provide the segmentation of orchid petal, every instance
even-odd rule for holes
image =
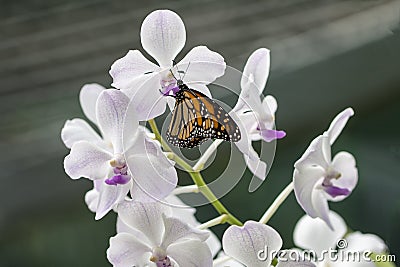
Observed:
[[[139,121],[143,121],[151,119],[156,117],[164,113],[166,106],[167,97],[164,97],[160,91],[161,87],[159,74],[152,74],[136,79],[128,89],[122,90],[131,100],[128,113],[134,113]]]
[[[88,119],[94,123],[97,124],[96,111],[96,105],[97,99],[101,92],[107,89],[104,88],[104,87],[98,84],[92,83],[94,84],[87,84],[83,86],[80,92],[79,98],[81,107],[83,111],[83,112]]]
[[[209,89],[205,84],[193,82],[194,83],[189,82],[188,84],[187,82],[188,87],[190,87],[190,88],[200,92],[207,96],[207,97],[212,98],[212,97],[211,93]]]
[[[101,93],[98,99],[96,109],[97,120],[100,128],[103,133],[106,140],[110,141],[113,145],[114,153],[123,153],[122,141],[123,133],[129,133],[133,135],[135,134],[138,126],[138,121],[134,117],[134,113],[127,113],[127,110],[129,102],[129,98],[125,94],[118,90],[110,89]]]
[[[260,95],[262,93],[266,83],[269,74],[270,64],[270,50],[264,48],[260,48],[253,52],[248,59],[243,71],[242,79],[241,80],[241,84],[242,90],[247,87],[252,83],[254,83]]]
[[[317,167],[310,167],[307,169],[295,169],[293,177],[294,185],[294,190],[296,198],[301,207],[305,210],[307,214],[314,218],[318,215],[313,205],[312,198],[313,192],[315,189],[316,185],[323,177],[324,173],[324,169]]]
[[[279,251],[282,245],[282,240],[279,234],[272,227],[253,221],[247,221],[242,228],[234,225],[229,227],[225,232],[222,239],[223,247],[225,253],[247,266],[257,267],[270,266],[272,259],[271,251]],[[265,261],[259,260],[259,255],[262,250],[268,254]],[[264,250],[268,247],[268,251]]]
[[[184,24],[182,20],[175,12],[168,10],[156,10],[148,15],[144,20],[142,24],[140,33],[142,45],[145,51],[153,57],[158,63],[162,67],[172,66],[172,61],[182,49],[186,40],[186,32]]]
[[[89,190],[85,195],[85,202],[87,205],[90,211],[95,212],[96,212],[98,204],[99,197],[100,193],[95,189],[91,189],[93,190]]]
[[[78,118],[76,118],[71,120],[67,120],[61,132],[61,137],[65,145],[70,149],[74,143],[80,141],[86,141],[97,144],[103,142],[101,138],[90,126],[87,122]]]
[[[225,71],[226,65],[224,59],[221,55],[216,52],[212,51],[205,46],[197,46],[192,49],[178,64],[179,70],[182,71],[188,70],[183,75],[183,80],[193,82],[199,82],[207,84],[212,83],[217,78],[223,75]]]
[[[201,230],[191,227],[187,224],[183,222],[179,219],[171,217],[167,217],[163,214],[163,220],[165,229],[162,242],[160,246],[166,248],[170,245],[185,239],[198,240],[203,242],[209,237],[209,233],[207,231]]]
[[[99,196],[99,200],[96,212],[95,220],[98,220],[105,216],[109,211],[115,207],[115,205],[123,201],[128,193],[131,186],[130,182],[129,184],[119,185],[109,185],[105,184],[102,189]]]
[[[130,227],[143,233],[147,237],[149,241],[151,246],[158,246],[161,242],[163,232],[164,228],[162,216],[164,214],[169,215],[171,211],[169,207],[156,202],[143,203],[139,202],[125,201],[117,206],[118,215],[124,223]]]
[[[328,226],[333,230],[334,230],[334,228],[329,216],[329,207],[328,202],[326,197],[326,193],[322,190],[316,188],[316,189],[312,191],[311,202],[312,200],[312,205],[315,211],[316,215],[316,217],[318,217],[325,221]]]
[[[218,255],[219,256],[215,259],[214,263],[213,267],[245,267],[244,265],[226,255],[222,250]],[[221,258],[225,259],[227,260],[222,260]],[[215,263],[216,261],[217,263],[216,265]]]
[[[144,57],[140,51],[136,50],[130,50],[125,56],[115,61],[112,65],[110,71],[110,75],[112,76],[113,80],[112,86],[119,89],[126,89],[132,86],[132,81],[138,78],[144,77],[147,73],[159,71],[159,67]]]
[[[212,256],[210,250],[207,245],[203,242],[196,240],[187,240],[187,241],[171,244],[167,249],[167,255],[171,257],[172,259],[176,261],[179,266],[190,267],[199,267],[212,266]]]
[[[331,123],[329,128],[327,132],[329,136],[329,140],[331,145],[333,144],[345,126],[349,118],[354,115],[354,112],[352,108],[348,108],[343,111],[337,115]]]
[[[178,180],[176,171],[172,163],[162,154],[158,156],[149,153],[146,155],[132,155],[127,160],[127,164],[134,179],[135,184],[145,193],[155,200],[159,200],[163,199],[171,193],[176,186]]]
[[[151,252],[151,248],[150,248],[140,240],[133,235],[126,233],[120,233],[115,236],[110,238],[110,245],[107,251],[107,257],[110,263],[111,263],[116,267],[127,267],[136,266],[142,257],[146,252]]]
[[[260,135],[261,135],[263,140],[267,142],[270,142],[275,140],[284,138],[286,136],[286,132],[285,132],[281,130],[276,130],[264,129],[260,131]]]
[[[337,187],[349,190],[351,192],[355,187],[357,183],[358,179],[358,171],[356,167],[356,162],[354,157],[350,153],[346,152],[340,152],[336,154],[332,162],[332,168],[342,175],[337,179],[332,179],[332,184]],[[332,197],[329,195],[327,195],[328,200],[337,202],[342,200],[348,196],[347,195]]]
[[[384,253],[387,251],[387,247],[385,243],[379,236],[372,234],[364,234],[360,232],[356,232],[350,233],[350,234],[346,236],[347,245],[346,250],[351,251],[370,251],[379,254]]]
[[[294,165],[296,169],[301,169],[320,166],[325,169],[327,169],[331,160],[329,140],[327,135],[320,135],[313,140],[305,152],[299,160]]]
[[[70,154],[65,157],[64,162],[64,168],[66,173],[73,179],[78,179],[82,177],[88,178],[93,180],[98,179],[102,179],[106,177],[108,173],[110,167],[109,162],[112,158],[112,156],[109,152],[102,149],[86,141],[80,141],[73,144],[71,149]]]
[[[334,230],[330,229],[328,225],[320,218],[312,218],[308,215],[304,215],[297,223],[293,232],[293,238],[295,245],[304,249],[312,250],[316,252],[318,257],[321,255],[322,251],[335,248],[339,240],[345,235],[347,231],[347,227],[345,222],[336,212],[330,211],[329,214],[330,220],[334,226]]]

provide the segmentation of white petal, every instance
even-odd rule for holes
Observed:
[[[162,214],[170,215],[170,208],[160,203],[156,202],[143,203],[130,201],[125,201],[117,206],[118,215],[124,223],[130,227],[135,229],[143,233],[148,239],[151,243],[151,246],[158,246],[161,242],[164,227],[162,218]]]
[[[99,198],[98,206],[96,212],[95,220],[98,220],[105,216],[109,211],[115,207],[115,205],[123,201],[127,195],[131,186],[131,182],[128,183],[123,185],[112,185],[104,184],[100,193]]]
[[[128,113],[134,113],[139,121],[143,121],[151,119],[156,117],[164,113],[166,106],[166,102],[168,97],[163,96],[160,92],[161,86],[160,81],[161,77],[157,74],[153,74],[151,75],[147,75],[141,78],[137,78],[132,84],[133,85],[127,88],[122,90],[131,100]]]
[[[135,185],[137,186],[145,193],[155,200],[162,200],[171,193],[176,186],[178,180],[176,170],[170,161],[162,154],[157,156],[149,153],[146,155],[136,155],[130,156],[127,160],[127,165],[134,179]]]
[[[379,254],[383,253],[387,251],[387,247],[385,243],[379,236],[372,234],[364,234],[360,232],[353,232],[346,236],[347,246],[346,250],[351,251],[370,251]]]
[[[331,221],[334,226],[334,230],[331,230],[328,226],[322,219],[318,218],[312,218],[308,215],[304,215],[297,223],[293,232],[293,238],[295,245],[304,249],[314,250],[316,253],[320,254],[323,250],[327,250],[330,248],[335,248],[337,243],[345,234],[347,230],[346,224],[342,218],[336,213],[330,210],[329,215]]]
[[[316,214],[316,217],[318,217],[325,221],[328,226],[333,230],[334,228],[332,222],[330,221],[329,212],[328,200],[327,200],[325,191],[324,191],[320,189],[317,189],[312,191],[312,204]]]
[[[307,214],[314,218],[318,216],[312,201],[313,191],[319,189],[315,189],[317,183],[323,179],[324,171],[321,167],[311,167],[306,169],[295,169],[293,176],[294,190],[297,201],[303,209]]]
[[[191,88],[202,93],[206,95],[207,97],[212,98],[212,97],[211,93],[209,89],[205,84],[201,83],[190,83],[190,82],[186,84]]]
[[[179,71],[187,71],[182,75],[185,82],[199,82],[207,84],[211,83],[217,78],[223,75],[225,71],[226,65],[224,59],[221,55],[216,52],[212,51],[205,46],[197,46],[192,49],[178,64]]]
[[[174,259],[178,264],[179,266],[186,267],[212,267],[212,256],[210,250],[207,245],[203,242],[196,240],[189,240],[182,242],[176,243],[168,247],[167,251],[167,255]]]
[[[95,212],[96,212],[98,204],[99,197],[100,193],[94,188],[94,189],[88,191],[85,195],[85,202],[87,205],[90,211]]]
[[[159,70],[159,67],[144,57],[140,51],[136,50],[130,50],[125,56],[115,61],[112,65],[110,71],[110,75],[112,76],[113,80],[112,86],[119,89],[125,89],[132,86],[132,81],[138,78],[145,76],[150,72],[155,72]]]
[[[313,140],[305,152],[302,156],[294,165],[296,169],[301,169],[319,166],[325,169],[327,169],[331,160],[331,152],[329,143],[329,139],[327,135],[320,135]]]
[[[331,180],[334,186],[347,189],[351,191],[354,189],[357,184],[358,180],[358,171],[356,165],[355,159],[350,153],[346,152],[339,152],[334,158],[332,162],[332,168],[340,173],[341,177],[338,179],[333,179]],[[342,200],[349,196],[338,196],[334,198],[327,194],[326,193],[328,200],[337,202]]]
[[[252,173],[262,181],[266,179],[267,164],[259,159],[258,157],[254,159],[253,159],[246,155],[244,155],[245,161],[247,166]],[[254,158],[255,156],[257,154],[254,154]]]
[[[243,227],[235,226],[230,226],[225,232],[222,239],[223,247],[225,253],[247,266],[257,267],[260,266],[270,266],[272,260],[271,251],[279,251],[282,245],[282,240],[279,234],[272,227],[253,221],[247,221]],[[260,256],[263,257],[263,251],[268,254],[265,260],[259,259]],[[269,251],[265,251],[267,247]]]
[[[254,83],[258,90],[259,94],[261,94],[264,88],[269,74],[270,64],[270,51],[265,48],[260,48],[252,53],[249,58],[244,68],[242,77],[241,81],[241,85],[242,89],[243,89],[249,86],[249,84]]]
[[[107,251],[107,257],[110,262],[116,267],[129,267],[137,265],[144,254],[152,250],[144,244],[138,239],[134,236],[130,234],[126,233],[120,233],[115,236],[110,238],[110,245]]]
[[[67,120],[61,132],[61,137],[65,145],[70,149],[74,143],[80,141],[87,141],[93,143],[101,143],[102,141],[101,137],[93,130],[87,122],[78,118],[76,118],[71,120]]]
[[[186,40],[186,34],[185,27],[181,18],[175,13],[169,10],[156,10],[148,15],[144,20],[142,24],[140,33],[142,46],[146,52],[156,59],[161,67],[172,66],[172,61],[182,49]]]
[[[79,98],[80,100],[80,104],[84,113],[86,117],[94,123],[97,124],[96,113],[96,105],[97,99],[101,92],[106,89],[102,86],[98,84],[92,83],[94,84],[87,84],[83,86],[80,92]]]
[[[352,108],[347,108],[336,116],[330,125],[329,130],[328,128],[327,132],[329,136],[330,144],[333,144],[345,126],[349,118],[354,115],[354,112]]]
[[[96,111],[98,124],[104,135],[104,138],[113,144],[114,153],[122,153],[123,151],[122,143],[123,133],[128,133],[135,134],[138,126],[138,122],[132,113],[127,113],[127,110],[129,102],[129,98],[125,94],[118,90],[112,89],[101,92],[97,102]]]
[[[263,105],[263,110],[265,110],[267,114],[274,116],[274,115],[277,110],[278,104],[277,105],[277,100],[271,95],[267,95],[264,99],[262,103]]]
[[[222,251],[217,255],[219,256],[213,261],[218,263],[216,264],[214,263],[213,267],[246,267],[237,261],[228,256]],[[222,259],[227,259],[222,261],[221,261]]]
[[[165,229],[162,242],[161,247],[166,248],[173,243],[179,242],[180,240],[189,239],[194,240],[205,241],[209,237],[209,233],[206,231],[197,229],[192,227],[187,224],[176,218],[171,217],[167,217],[163,214],[163,220]]]
[[[71,149],[70,154],[65,157],[64,162],[64,168],[66,173],[73,179],[78,179],[81,177],[85,177],[93,180],[106,178],[107,175],[111,166],[110,166],[109,162],[112,158],[112,156],[109,152],[102,149],[86,141],[79,141],[74,144]]]

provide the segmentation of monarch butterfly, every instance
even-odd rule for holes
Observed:
[[[176,101],[168,131],[167,132],[167,140],[173,145],[185,148],[192,148],[201,144],[210,138],[236,142],[240,140],[241,134],[238,126],[226,111],[214,101],[202,93],[190,88],[180,79],[175,78],[179,89],[173,97]]]

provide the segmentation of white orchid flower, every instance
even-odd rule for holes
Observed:
[[[174,266],[189,267],[195,267],[199,266],[212,267],[212,255],[210,250],[205,241],[209,236],[208,232],[194,228],[183,222],[179,218],[170,217],[172,211],[168,206],[157,202],[150,202],[144,203],[132,201],[127,201],[118,205],[117,209],[119,217],[125,226],[124,232],[120,232],[115,236],[110,239],[110,246],[107,251],[107,258],[115,267],[136,266],[144,266],[143,263],[155,263],[155,266],[161,266],[170,267]]]
[[[173,165],[162,152],[158,143],[148,138],[146,133],[139,125],[137,120],[132,112],[127,112],[129,98],[119,90],[111,89],[106,90],[99,85],[91,84],[83,87],[80,94],[80,99],[83,111],[90,120],[97,125],[101,133],[101,137],[83,119],[75,119],[66,122],[61,134],[66,146],[71,148],[70,154],[65,157],[64,166],[66,173],[73,179],[84,177],[94,181],[94,189],[88,192],[85,199],[90,209],[96,212],[96,219],[100,219],[118,203],[124,199],[130,190],[133,198],[143,200],[152,198],[161,199],[168,195],[175,187],[177,183],[177,175]]]
[[[270,51],[265,48],[260,48],[251,54],[244,68],[241,83],[241,92],[237,103],[231,112],[232,116],[237,119],[242,135],[240,142],[235,143],[239,149],[244,155],[247,166],[253,174],[264,181],[266,174],[267,166],[265,162],[261,161],[259,156],[252,146],[252,141],[263,140],[267,142],[282,138],[287,134],[283,131],[279,131],[275,130],[275,113],[277,109],[277,101],[273,96],[267,95],[262,101],[260,97],[266,84],[269,73],[270,65]]]
[[[210,92],[206,85],[212,82],[218,77],[223,76],[226,65],[222,56],[204,46],[200,46],[194,47],[175,67],[173,61],[184,46],[186,39],[186,32],[184,24],[181,18],[175,12],[168,10],[156,10],[148,15],[144,20],[141,29],[140,35],[143,49],[157,61],[157,65],[146,59],[139,50],[131,50],[122,58],[117,60],[111,67],[110,74],[113,79],[113,86],[120,89],[128,95],[133,101],[135,111],[139,120],[147,120],[162,114],[165,110],[167,99],[166,95],[177,93],[178,88],[176,79],[182,77],[185,83],[190,83],[192,88],[203,93],[211,98]],[[188,69],[187,73],[179,73]],[[170,72],[175,72],[175,76]]]
[[[331,155],[331,146],[341,132],[348,120],[354,113],[351,108],[347,108],[335,117],[327,131],[313,140],[308,148],[301,158],[294,164],[295,169],[293,178],[295,194],[298,202],[306,212],[309,215],[314,218],[318,217],[322,219],[333,229],[333,226],[328,215],[329,208],[328,201],[341,201],[349,195],[357,184],[358,174],[354,157],[349,152],[339,152],[332,160]]]

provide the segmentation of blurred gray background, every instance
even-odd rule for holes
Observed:
[[[107,87],[111,82],[108,71],[112,63],[131,49],[141,49],[139,34],[141,22],[147,14],[156,9],[167,8],[176,11],[186,23],[187,43],[178,60],[194,46],[204,44],[223,55],[227,64],[241,70],[251,52],[260,47],[271,48],[272,70],[264,93],[274,95],[278,99],[277,128],[287,130],[288,136],[278,143],[276,158],[267,180],[259,190],[251,194],[247,192],[250,173],[221,201],[241,219],[258,219],[284,186],[290,182],[294,163],[302,154],[312,139],[326,129],[334,116],[346,107],[352,106],[356,113],[333,148],[334,152],[346,150],[355,155],[359,171],[359,184],[347,201],[331,204],[332,209],[340,213],[352,229],[377,234],[386,241],[392,253],[400,257],[400,179],[399,174],[400,152],[399,127],[400,67],[399,1],[388,0],[354,1],[277,0],[263,1],[219,1],[215,0],[191,1],[70,0],[48,1],[44,0],[16,1],[1,0],[0,9],[0,204],[0,266],[110,266],[105,257],[108,240],[115,232],[115,215],[111,214],[97,223],[83,201],[84,194],[92,185],[86,180],[72,181],[63,171],[63,158],[68,152],[60,140],[60,131],[66,119],[83,116],[78,100],[78,93],[84,83],[98,82]],[[282,234],[286,248],[293,246],[291,233],[296,222],[303,214],[292,194],[269,223]],[[204,221],[216,215],[211,207],[199,208],[198,217]],[[228,103],[236,101],[227,96],[215,94],[216,97]],[[214,228],[220,236],[226,226],[219,226]]]

